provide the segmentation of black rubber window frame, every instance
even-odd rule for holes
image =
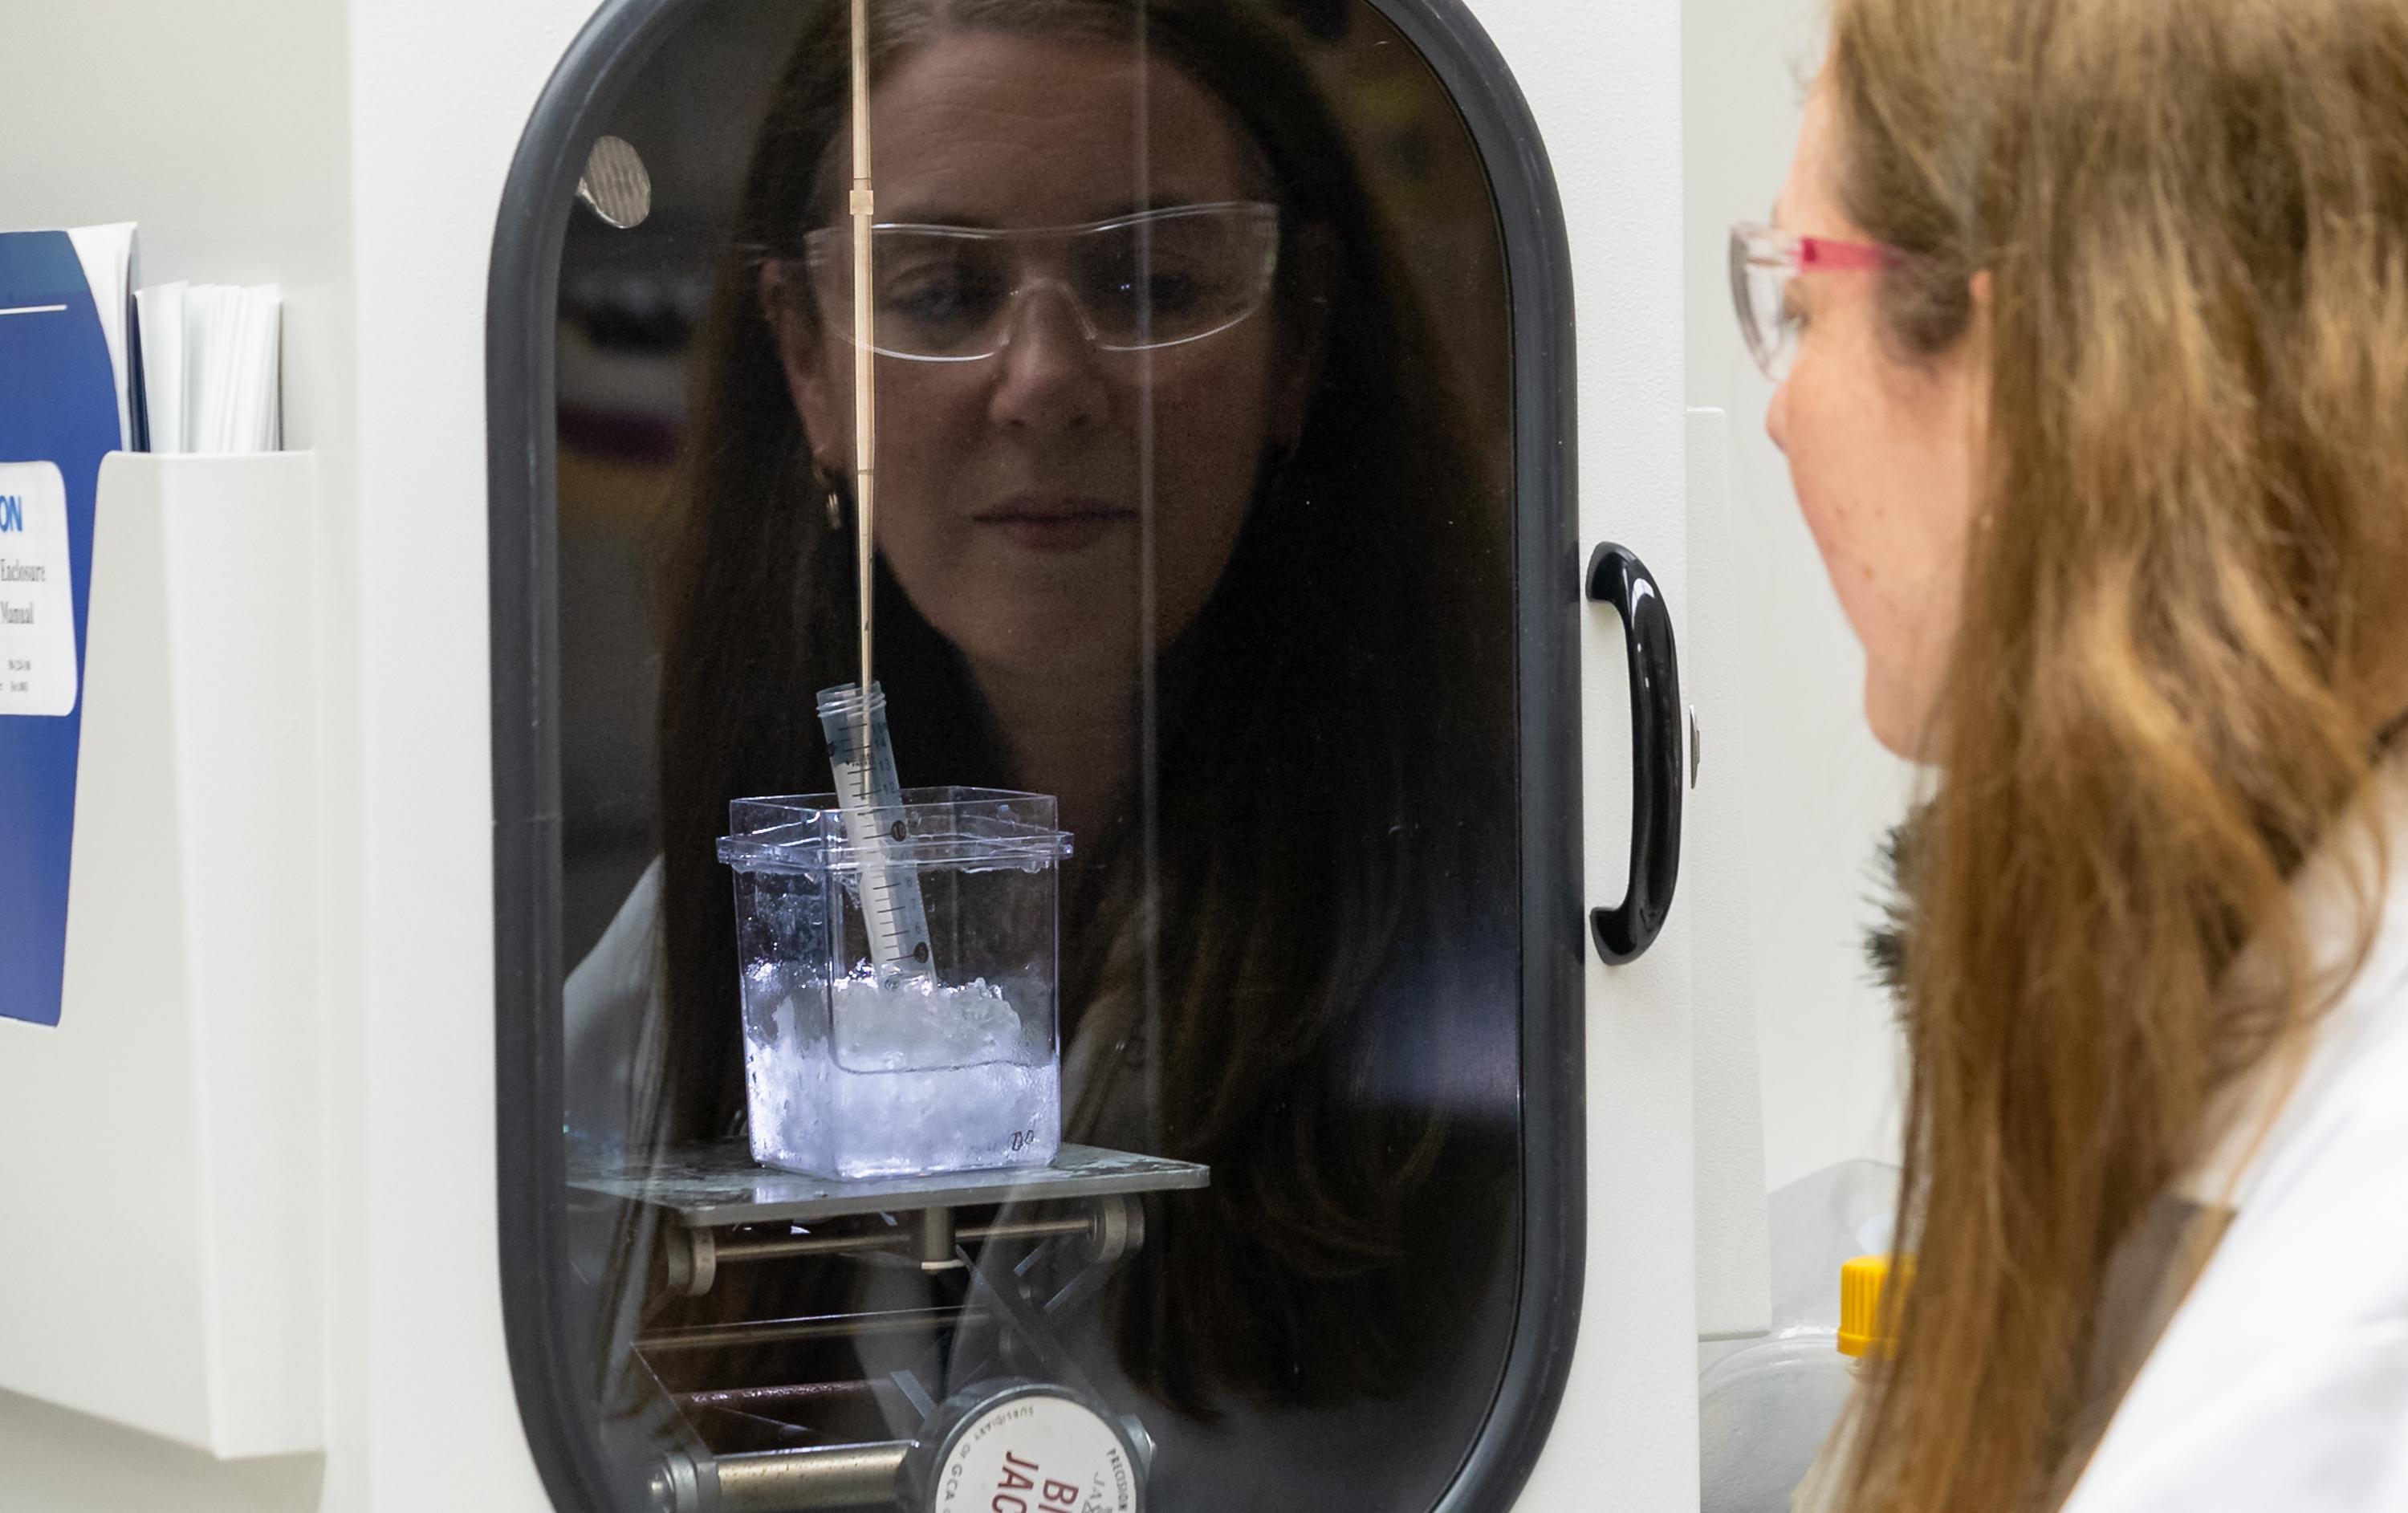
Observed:
[[[557,1508],[617,1513],[595,1420],[580,1379],[566,1276],[563,1061],[554,357],[561,249],[587,146],[652,52],[708,0],[608,0],[573,42],[538,101],[505,182],[489,273],[486,342],[494,821],[498,1268],[508,1352],[526,1441]],[[1560,199],[1538,127],[1502,57],[1460,0],[1365,0],[1404,34],[1453,97],[1487,173],[1504,246],[1512,322],[1520,868],[1523,1223],[1515,1320],[1497,1397],[1456,1477],[1432,1513],[1499,1513],[1512,1506],[1541,1450],[1563,1392],[1580,1319],[1586,1217],[1578,628],[1575,362],[1570,259]]]

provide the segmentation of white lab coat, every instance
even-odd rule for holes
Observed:
[[[2300,874],[2293,891],[2318,962],[2344,962],[2355,905],[2347,882],[2352,865],[2372,878],[2370,835],[2387,834],[2389,854],[2372,950],[2320,1029],[2296,1084],[2273,1066],[2231,1099],[2224,1146],[2183,1184],[2194,1202],[2229,1201],[2236,1212],[2213,1257],[2143,1365],[2063,1509],[2071,1513],[2408,1513],[2408,769],[2396,763]]]

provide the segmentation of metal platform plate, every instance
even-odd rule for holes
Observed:
[[[1065,1143],[1052,1165],[845,1182],[759,1166],[742,1141],[679,1149],[659,1161],[609,1166],[571,1163],[569,1186],[595,1195],[667,1209],[686,1228],[821,1220],[853,1215],[1107,1196],[1131,1192],[1202,1189],[1210,1183],[1206,1165]]]

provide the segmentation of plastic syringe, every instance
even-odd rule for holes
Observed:
[[[916,870],[893,857],[894,849],[905,839],[903,802],[887,727],[885,696],[878,684],[871,684],[866,711],[856,684],[822,690],[816,700],[829,749],[843,825],[856,863],[859,896],[873,963],[882,976],[925,976],[930,972],[931,952],[929,932]]]

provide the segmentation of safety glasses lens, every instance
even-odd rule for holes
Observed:
[[[1729,280],[1742,338],[1758,367],[1777,382],[1784,377],[1795,336],[1795,323],[1787,303],[1792,268],[1790,260],[1768,238],[1735,230],[1729,243]]]
[[[1193,214],[1136,222],[1090,234],[1073,248],[1068,271],[1070,283],[1103,346],[1124,350],[1176,344],[1221,330],[1252,313],[1268,295],[1276,232],[1269,221],[1233,214]]]
[[[1043,286],[1057,289],[1073,300],[1087,337],[1107,350],[1128,350],[1177,345],[1226,329],[1254,312],[1268,298],[1276,266],[1277,219],[1270,207],[1247,205],[1171,210],[1094,227],[1047,235],[898,225],[876,227],[872,246],[874,347],[888,355],[956,361],[991,355],[1007,341],[1010,308],[1019,294]],[[810,274],[823,318],[850,340],[854,318],[851,242],[839,234],[818,233],[810,239]]]

